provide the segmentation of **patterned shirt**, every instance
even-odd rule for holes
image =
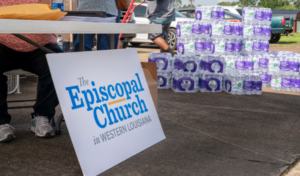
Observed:
[[[0,43],[16,51],[25,52],[30,52],[38,48],[14,36],[10,34],[0,34]],[[37,43],[43,46],[50,43],[55,43],[57,42],[57,38],[55,34],[22,34],[23,36],[28,38]],[[17,5],[24,4],[31,4],[38,3],[41,1],[39,0],[0,0],[0,7],[3,6]]]
[[[102,11],[106,12],[106,13],[111,15],[118,16],[118,11],[115,0],[79,0],[78,11]]]

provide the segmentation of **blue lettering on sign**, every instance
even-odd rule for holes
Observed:
[[[116,85],[111,84],[107,86],[96,86],[94,81],[90,82],[93,88],[80,91],[79,86],[65,87],[68,92],[72,105],[71,109],[74,110],[86,107],[86,111],[93,111],[93,114],[96,125],[101,128],[105,128],[109,125],[113,125],[121,121],[126,120],[139,115],[145,113],[149,111],[144,100],[140,98],[138,93],[145,91],[141,82],[139,75],[136,73],[135,75],[136,79],[114,84]],[[126,102],[121,106],[110,108],[110,105],[122,102]],[[130,100],[134,102],[128,103],[127,101]],[[135,94],[134,96],[131,94]]]

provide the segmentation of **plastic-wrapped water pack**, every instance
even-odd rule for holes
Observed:
[[[256,75],[227,75],[223,78],[225,79],[224,84],[224,89],[227,93],[239,95],[261,95],[262,93],[262,82],[260,76]]]
[[[194,93],[199,91],[199,78],[197,73],[178,72],[177,72],[176,71],[172,73],[173,77],[172,86],[172,90],[175,92],[190,93]]]
[[[200,87],[200,91],[203,92],[222,92],[223,88],[222,90],[223,77],[222,75],[212,74],[200,74],[199,79]]]
[[[168,89],[172,87],[172,72],[167,71],[163,71],[161,70],[157,72],[157,77],[158,89]]]
[[[184,72],[195,73],[197,72],[200,61],[198,56],[191,56],[175,55],[174,58],[174,71],[176,70],[178,72]]]
[[[174,59],[170,53],[151,53],[148,58],[148,61],[151,62],[157,63],[157,70],[170,71],[172,71],[174,68]]]
[[[199,70],[198,72],[202,74],[223,74],[224,72],[224,68],[225,62],[223,57],[222,56],[208,55],[201,55],[200,57],[200,61],[198,69]]]
[[[300,76],[295,76],[277,75],[272,75],[271,84],[271,88],[272,90],[281,91],[293,91],[300,92]]]

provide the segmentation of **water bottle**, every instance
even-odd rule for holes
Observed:
[[[59,10],[64,11],[64,0],[52,0],[52,9],[61,9]]]
[[[218,7],[219,15],[219,20],[225,20],[225,11],[223,7]]]
[[[63,43],[63,39],[61,35],[58,35],[57,40],[57,45],[58,45],[60,49],[64,51]]]
[[[236,58],[235,65],[235,74],[239,74],[240,75],[244,74],[245,68],[246,70],[245,65],[245,63],[244,56],[239,56]]]
[[[195,20],[201,21],[202,19],[202,17],[203,7],[197,7],[195,10]]]
[[[217,38],[216,39],[212,39],[212,54],[215,55],[224,55],[225,53],[225,39],[221,39]]]
[[[206,39],[211,37],[212,33],[212,27],[210,22],[201,22],[200,25],[201,31],[202,29],[201,33],[201,37],[203,38],[207,38]]]
[[[202,32],[200,22],[199,21],[196,21],[192,22],[192,37],[195,38],[201,38],[202,36],[201,37]]]
[[[252,49],[252,53],[255,54],[261,54],[261,48],[262,50],[261,44],[261,40],[257,39],[254,39],[253,42]]]
[[[157,71],[157,77],[158,89],[168,89],[172,87],[172,77],[171,72],[167,71],[164,71],[161,70]]]
[[[269,8],[265,8],[264,13],[264,23],[268,25],[272,24],[271,23],[272,17],[272,10]]]
[[[283,58],[281,57],[275,56],[271,56],[269,57],[268,68],[268,73],[271,75],[280,75],[280,58]]]
[[[271,34],[271,26],[267,24],[268,25],[263,25],[263,39],[266,40],[270,40]]]
[[[271,84],[271,88],[272,90],[281,91],[281,89],[282,77],[279,75],[272,75]]]
[[[211,16],[211,20],[214,21],[218,21],[219,19],[219,15],[220,17],[219,12],[220,14],[219,7],[212,7]]]
[[[266,72],[261,72],[259,75],[262,81],[262,87],[270,87],[271,85],[271,81],[272,75],[271,75]]]
[[[253,50],[253,40],[251,39],[244,39],[242,45],[242,54],[246,54],[246,55],[254,53],[252,52]]]
[[[259,68],[258,70],[263,72],[267,72],[268,70],[268,64],[269,62],[268,55],[264,55],[266,54],[262,55],[258,55],[259,59],[258,57],[258,68]]]
[[[245,22],[251,24],[256,23],[255,18],[255,11],[256,9],[252,7],[247,7],[245,10],[244,18]]]
[[[222,92],[223,88],[222,90],[223,77],[222,75],[208,74],[201,74],[200,77],[200,91],[203,92]]]
[[[232,86],[232,90],[233,94],[239,95],[243,95],[244,93],[243,86],[244,88],[244,76],[242,75],[233,75],[232,78],[233,76]]]
[[[241,53],[242,47],[242,40],[241,39],[237,39],[236,41],[235,39],[234,51],[234,55],[239,55]]]
[[[221,74],[225,73],[224,72],[224,67],[225,63],[224,58],[220,56],[210,55],[206,58],[208,58],[207,63],[207,69],[208,73]]]
[[[226,39],[225,42],[225,54],[228,55],[235,55],[236,51],[235,53],[235,48],[236,40],[234,39]]]
[[[255,38],[254,34],[253,30],[254,32],[254,26],[253,24],[245,23],[243,27],[243,35],[244,39],[253,39]]]
[[[213,21],[211,24],[211,31],[212,29],[211,37],[214,38],[224,38],[224,25],[225,23],[221,21]]]
[[[236,39],[240,39],[244,36],[243,35],[241,28],[240,30],[242,23],[231,23],[232,31],[232,38]]]
[[[196,39],[195,40],[195,55],[207,54],[206,53],[205,47],[204,45],[207,40],[204,38],[198,38]]]
[[[228,74],[235,74],[235,70],[236,56],[226,56],[224,57],[225,63],[225,73]]]
[[[296,92],[300,92],[300,75],[296,76],[295,76],[293,81],[294,83],[295,90]]]
[[[211,20],[211,16],[212,8],[208,6],[203,6],[202,9],[202,13],[201,11],[202,16],[202,20],[205,21],[210,21]]]
[[[255,91],[256,95],[261,95],[262,93],[262,82],[261,77],[257,75],[257,76],[254,77],[254,79],[256,87]]]
[[[233,39],[234,38],[233,35],[233,26],[231,22],[225,22],[224,25],[224,31],[223,29],[224,36],[223,34],[224,38],[229,39]]]
[[[254,38],[257,39],[264,39],[263,36],[263,25],[262,25],[258,23],[253,25],[253,30]]]
[[[243,71],[247,74],[252,74],[254,70],[254,63],[252,58],[248,56],[245,56],[244,59],[244,64],[245,70]]]
[[[269,41],[267,40],[261,40],[261,53],[263,53],[264,54],[269,52]]]

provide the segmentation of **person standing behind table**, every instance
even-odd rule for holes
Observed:
[[[116,23],[119,23],[118,10],[115,0],[79,0],[78,11],[102,11],[107,13],[107,17],[116,17]],[[97,34],[97,50],[109,50],[109,34]],[[94,47],[93,38],[94,40],[95,34],[85,34],[84,37],[84,51],[91,51]],[[73,35],[74,43],[74,51],[79,51],[79,37],[78,33]],[[119,34],[115,34],[114,37],[114,48],[117,49],[119,40]]]
[[[38,93],[38,98],[33,108],[34,110],[34,117],[31,122],[31,131],[35,133],[36,136],[41,137],[54,137],[54,132],[48,120],[55,115],[55,107],[59,104],[58,100],[46,58],[47,53],[24,41],[10,34],[0,34],[0,142],[8,142],[14,140],[16,137],[14,128],[10,126],[11,117],[7,110],[7,77],[3,73],[11,70],[20,69],[31,72],[38,75],[39,86]],[[43,46],[57,53],[63,52],[57,44],[57,38],[55,34],[22,34],[22,35]],[[5,6],[40,3],[40,0],[0,0],[0,7]]]
[[[147,16],[150,21],[150,24],[161,24],[162,26],[162,33],[152,33],[148,34],[148,39],[150,39],[151,40],[161,48],[161,52],[167,52],[172,54],[172,55],[176,54],[168,45],[168,35],[170,27],[171,22],[176,20],[175,19],[175,14],[174,1],[176,0],[148,0]]]

